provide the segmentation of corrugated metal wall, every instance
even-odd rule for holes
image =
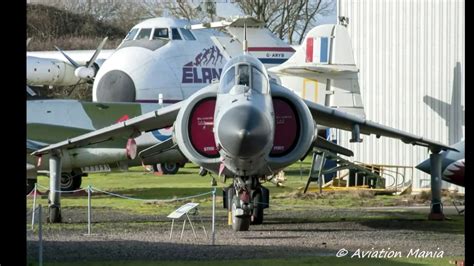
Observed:
[[[348,28],[352,41],[356,63],[360,69],[359,76],[363,102],[368,119],[431,139],[451,144],[458,142],[464,135],[464,126],[465,86],[464,82],[465,48],[464,1],[458,0],[338,0],[338,16],[345,16],[349,18]],[[355,160],[370,163],[414,166],[430,156],[427,149],[404,144],[400,141],[384,138],[377,139],[373,136],[363,136],[363,143],[357,144],[349,143],[350,134],[338,132],[340,143],[353,149],[356,155]],[[419,187],[421,180],[430,177],[415,169],[414,186]],[[429,182],[422,183],[429,186]]]

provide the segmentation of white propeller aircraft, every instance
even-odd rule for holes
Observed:
[[[303,45],[295,49],[278,38],[267,29],[262,22],[250,17],[238,17],[222,21],[205,24],[189,25],[188,21],[168,18],[156,18],[147,20],[133,27],[117,49],[99,69],[93,87],[93,101],[104,102],[159,102],[160,96],[164,104],[174,103],[186,99],[196,91],[220,78],[224,64],[232,58],[241,54],[243,35],[243,24],[247,25],[248,53],[259,59],[270,72],[269,74],[281,84],[291,88],[303,98],[364,116],[357,76],[358,71],[353,58],[351,43],[346,28],[336,25],[326,25],[317,27],[309,32]],[[313,67],[304,72],[293,70],[307,67],[309,64]]]

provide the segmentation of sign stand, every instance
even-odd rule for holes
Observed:
[[[193,215],[198,215],[202,225],[202,219],[198,212],[198,208],[199,203],[188,203],[184,205],[183,205],[177,209],[166,217],[172,219],[170,235],[170,239],[172,239],[174,224],[175,219],[179,219],[180,218],[184,215],[187,217],[183,220],[183,224],[180,239],[181,240],[183,236],[186,223],[186,221],[189,221],[189,223],[193,232],[195,239],[197,239],[197,236],[191,219],[189,215],[188,214],[192,210],[194,210]],[[202,228],[207,238],[207,233],[205,228],[203,224]]]

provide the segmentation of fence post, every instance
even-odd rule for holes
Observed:
[[[42,233],[42,206],[43,205],[39,204],[38,209],[39,212],[38,213],[39,231],[38,235],[39,239],[39,266],[42,266],[43,264],[43,250]]]
[[[216,189],[215,186],[212,192],[212,245],[215,245],[215,209],[216,193]]]
[[[89,184],[87,189],[88,199],[88,235],[91,235],[91,187]]]
[[[36,207],[36,202],[37,188],[37,184],[36,182],[33,190],[34,195],[33,196],[33,200],[32,213],[31,230],[34,230],[35,215]]]

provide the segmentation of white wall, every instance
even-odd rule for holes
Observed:
[[[349,18],[348,28],[352,41],[356,63],[360,69],[359,78],[363,102],[368,119],[434,140],[449,144],[453,144],[464,137],[464,126],[465,86],[464,82],[465,50],[464,0],[338,0],[339,16],[345,16]],[[404,144],[400,141],[384,138],[377,139],[373,136],[363,136],[364,140],[361,144],[349,144],[350,134],[339,132],[339,143],[354,150],[356,160],[368,163],[414,166],[430,156],[427,149]],[[416,169],[413,181],[416,189],[420,184],[419,178],[430,177]],[[429,182],[422,183],[429,186]]]

